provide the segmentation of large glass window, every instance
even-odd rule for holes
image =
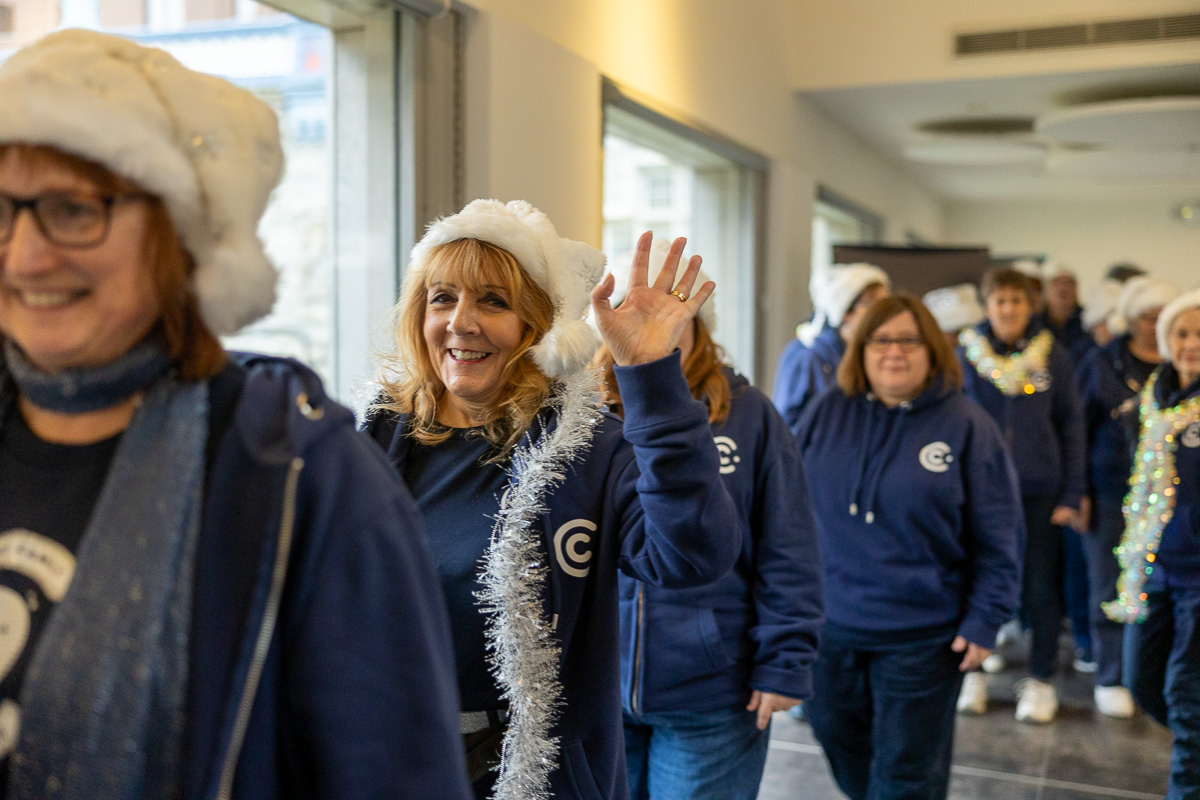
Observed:
[[[719,320],[715,338],[738,369],[752,379],[754,375],[757,337],[755,288],[757,281],[759,219],[764,163],[752,154],[630,100],[615,85],[606,85],[604,148],[604,220],[603,247],[609,260],[631,251],[642,231],[651,230],[657,238],[688,237],[687,255],[698,253],[704,257],[704,269],[719,286],[713,298]]]
[[[877,216],[842,198],[824,187],[818,187],[818,196],[815,204],[812,224],[811,253],[811,268],[832,264],[833,246],[847,244],[878,244],[882,233],[882,220]]]

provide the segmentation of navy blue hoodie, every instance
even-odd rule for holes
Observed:
[[[1088,446],[1088,490],[1091,495],[1119,503],[1128,491],[1132,464],[1138,399],[1142,385],[1130,368],[1131,355],[1128,348],[1128,335],[1111,340],[1104,348],[1093,348],[1078,366],[1076,374],[1084,416]]]
[[[1084,328],[1082,322],[1082,308],[1077,305],[1069,318],[1060,326],[1054,324],[1050,319],[1048,313],[1044,312],[1035,317],[1035,327],[1046,327],[1053,333],[1057,341],[1063,345],[1071,359],[1073,365],[1079,365],[1089,352],[1093,351],[1097,346],[1093,338]]]
[[[836,373],[845,349],[845,344],[836,328],[827,325],[815,338],[811,347],[794,338],[785,348],[780,358],[773,391],[773,402],[790,429],[794,429],[802,414],[806,404],[836,381]]]
[[[789,431],[770,401],[743,378],[726,368],[731,387],[729,418],[711,429],[721,460],[721,475],[738,511],[743,546],[733,570],[715,583],[690,589],[662,589],[622,575],[620,579],[622,642],[622,697],[626,712],[702,711],[745,706],[753,689],[805,700],[811,693],[811,664],[815,659],[823,606],[820,559],[803,467]]]
[[[709,429],[706,407],[691,397],[676,353],[649,364],[615,368],[626,415],[625,422],[606,412],[588,451],[571,463],[564,479],[548,496],[539,527],[550,567],[550,584],[544,610],[561,648],[559,675],[564,703],[550,735],[560,737],[559,765],[549,776],[549,794],[557,800],[622,800],[628,796],[620,688],[618,570],[654,585],[681,588],[712,583],[730,570],[741,547],[735,507],[719,476],[720,460]],[[413,440],[406,433],[406,419],[380,412],[368,422],[367,431],[380,443],[401,475]],[[462,523],[490,531],[494,520],[482,516]]]
[[[1176,471],[1179,480],[1174,511],[1163,531],[1156,562],[1147,581],[1147,587],[1200,587],[1200,422],[1189,425],[1177,438],[1175,447]],[[1200,395],[1200,378],[1187,387],[1179,387],[1179,376],[1173,365],[1168,363],[1160,367],[1154,389],[1159,408],[1170,408]]]
[[[996,426],[983,410],[956,391],[944,392],[939,380],[913,401],[889,409],[868,393],[847,398],[837,386],[830,388],[809,406],[796,431],[808,479],[824,565],[827,617],[832,626],[854,630],[860,639],[897,640],[903,633],[946,628],[983,647],[993,648],[997,629],[1013,615],[1019,598],[1024,527],[1015,471]]]
[[[1048,357],[1047,374],[1037,384],[1040,388],[1032,394],[1008,396],[980,374],[967,358],[962,348],[958,350],[963,370],[964,392],[983,407],[998,425],[1011,452],[1020,480],[1022,497],[1054,498],[1055,505],[1078,509],[1085,490],[1086,448],[1083,418],[1070,357],[1060,343],[1055,342]],[[985,321],[975,329],[985,335],[997,353],[1012,352],[994,337],[990,324]],[[1032,324],[1017,342],[1018,349],[1024,347],[1037,330]]]
[[[463,758],[447,618],[425,547],[420,515],[377,448],[356,432],[352,413],[327,399],[315,373],[291,360],[247,356],[210,382],[212,412],[209,475],[197,548],[191,628],[183,798],[211,800],[221,793],[223,774],[232,778],[229,797],[250,800],[333,800],[392,797],[470,799]]]

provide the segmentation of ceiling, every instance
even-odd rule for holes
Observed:
[[[953,137],[925,132],[919,127],[945,121],[966,123],[996,121],[1030,121],[1039,115],[1081,104],[1143,97],[1200,96],[1200,63],[1088,72],[865,87],[801,93],[839,123],[946,200],[1149,200],[1177,204],[1200,197],[1200,169],[1191,168],[1189,179],[1172,170],[1167,177],[1147,178],[1097,179],[1055,171],[1045,163],[1062,163],[1077,154],[1031,131],[988,135],[962,134]],[[939,141],[954,146],[963,141],[979,153],[1012,145],[1009,163],[988,166],[922,163],[905,158],[905,149],[920,145],[935,148]],[[1200,145],[1192,145],[1189,152],[1177,155],[1191,164],[1200,164]],[[1021,156],[1019,151],[1046,147],[1047,158]],[[1137,165],[1132,163],[1118,173],[1138,173]],[[1131,155],[1130,163],[1147,156]]]

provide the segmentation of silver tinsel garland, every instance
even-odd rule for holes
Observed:
[[[484,562],[478,599],[488,618],[486,631],[493,673],[509,706],[510,722],[504,738],[499,773],[493,797],[497,800],[548,800],[548,777],[558,764],[559,740],[550,734],[563,701],[559,670],[560,649],[544,608],[550,565],[537,521],[546,510],[546,495],[563,481],[571,463],[587,452],[600,419],[600,373],[583,369],[563,380],[561,391],[547,404],[557,412],[557,425],[551,434],[531,437],[514,454],[510,471],[510,488],[503,499]]]

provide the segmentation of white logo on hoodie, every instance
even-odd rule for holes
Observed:
[[[949,464],[954,460],[950,446],[944,442],[936,441],[922,448],[918,456],[920,465],[927,470],[934,473],[945,473],[949,468]]]
[[[1196,422],[1191,424],[1185,431],[1181,437],[1181,441],[1183,445],[1189,448],[1193,448],[1200,447],[1200,422]]]
[[[718,450],[720,461],[720,465],[719,470],[720,474],[730,474],[735,472],[738,463],[740,463],[740,456],[736,455],[737,445],[733,439],[727,436],[718,436],[714,438],[714,442]]]
[[[597,530],[597,525],[585,519],[575,519],[564,524],[554,533],[553,542],[556,558],[563,571],[572,576],[582,578],[590,573],[590,561],[593,554],[590,547],[593,538],[591,534]]]

